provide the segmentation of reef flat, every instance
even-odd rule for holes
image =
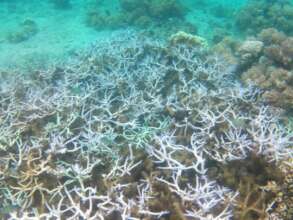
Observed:
[[[0,50],[0,219],[19,220],[57,220],[67,219],[78,220],[243,220],[291,220],[293,215],[293,45],[291,12],[293,8],[291,1],[219,1],[139,0],[96,1],[60,0],[36,1],[0,0],[2,25]]]

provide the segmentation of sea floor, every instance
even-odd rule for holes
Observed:
[[[68,56],[71,52],[85,47],[94,41],[98,40],[102,37],[108,36],[111,31],[101,30],[95,30],[85,25],[86,10],[93,4],[94,0],[72,0],[72,8],[65,10],[56,9],[49,0],[22,0],[24,1],[15,0],[5,1],[0,1],[0,68],[3,69],[19,67],[36,66],[39,68],[45,67],[49,64],[63,59]],[[207,5],[207,1],[192,1],[182,0],[189,10],[186,16],[186,20],[196,25],[198,30],[198,34],[204,37],[209,38],[213,31],[217,27],[225,28],[225,24],[228,22],[227,18],[220,17],[213,14],[211,6],[216,5],[215,0],[210,0]],[[20,24],[27,19],[33,20],[37,24],[38,30],[37,34],[31,37],[27,40],[19,43],[10,43],[7,39],[7,34],[20,30]],[[245,1],[241,0],[234,1],[233,5],[225,3],[225,1],[216,1],[218,5],[225,5],[234,9],[240,6]],[[117,1],[103,1],[99,1],[102,7],[108,7],[115,9]]]
[[[94,41],[97,37],[104,33],[95,31],[87,27],[83,23],[83,15],[84,7],[80,4],[73,4],[73,8],[69,10],[57,10],[50,4],[46,1],[30,1],[23,3],[18,2],[12,3],[1,3],[4,4],[9,5],[9,7],[0,7],[0,18],[1,25],[0,30],[0,67],[7,68],[15,65],[20,66],[28,64],[32,62],[40,66],[45,65],[52,60],[61,59],[66,54],[70,53],[70,51],[83,47],[91,41]],[[36,22],[39,29],[36,35],[23,42],[14,44],[7,42],[6,37],[8,33],[17,30],[19,24],[27,19],[30,19]],[[38,2],[38,8],[35,7]]]

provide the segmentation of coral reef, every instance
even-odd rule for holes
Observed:
[[[6,36],[8,42],[13,43],[19,43],[23,41],[25,41],[29,39],[38,33],[38,27],[35,21],[28,19],[27,19],[21,23],[20,26],[20,30],[18,30],[14,32],[9,33],[7,37]]]
[[[208,44],[207,40],[199,36],[186,33],[187,32],[180,31],[175,34],[171,35],[170,39],[169,40],[170,44],[173,45],[183,44],[188,45],[192,47],[198,47],[207,48],[208,46]]]
[[[250,64],[254,62],[257,58],[258,59],[263,49],[264,45],[265,44],[261,41],[255,40],[247,40],[243,42],[238,49],[238,53],[241,64],[242,65]]]
[[[267,0],[250,0],[249,3],[242,8],[236,16],[236,25],[239,30],[247,34],[251,35],[260,31],[266,28],[275,28],[288,34],[292,34],[293,26],[293,7],[292,2],[287,0],[283,1],[273,0],[275,1]]]
[[[235,186],[245,177],[244,173],[249,172],[248,178],[260,184],[268,182],[263,176],[278,182],[282,182],[282,174],[269,173],[278,170],[274,167],[292,158],[292,135],[281,123],[282,112],[259,101],[260,91],[252,86],[243,86],[235,77],[230,65],[218,55],[199,45],[189,44],[191,35],[187,35],[187,40],[159,42],[134,32],[119,32],[111,39],[106,39],[77,54],[65,63],[57,65],[53,69],[32,71],[31,74],[7,73],[3,72],[0,84],[0,156],[0,211],[3,219],[108,219],[153,219],[182,220],[231,219],[234,214],[243,218],[252,210],[251,201],[241,203],[245,197],[249,197],[257,189],[249,188],[249,193]],[[241,173],[234,181],[228,173],[239,160],[248,162]],[[222,176],[211,175],[211,161],[221,170]],[[268,215],[268,203],[264,202],[264,206],[258,207],[263,215]],[[251,168],[256,163],[259,167],[260,175]],[[262,160],[251,159],[251,154]]]
[[[182,5],[178,0],[144,0],[140,1],[136,0],[120,0],[121,10],[122,8],[123,12],[128,13],[128,17],[129,21],[128,23],[135,23],[135,20],[140,20],[141,17],[146,17],[152,20],[161,21],[167,20],[171,18],[181,18],[183,17],[185,12],[183,11],[185,10]]]
[[[89,8],[87,15],[86,22],[87,25],[94,28],[98,30],[108,28],[113,29],[121,27],[129,27],[129,26],[141,28],[148,30],[155,34],[162,32],[166,32],[166,35],[182,30],[187,32],[196,33],[196,27],[189,22],[185,21],[184,16],[186,14],[186,10],[181,3],[177,0],[133,0],[120,0],[118,5],[119,11],[107,10],[105,9],[98,4],[93,6]],[[158,28],[161,31],[157,31]]]
[[[222,55],[221,56],[225,58],[226,61],[235,66],[239,66],[239,62],[240,64],[241,62],[237,56],[236,57],[236,52],[240,46],[241,44],[241,42],[240,41],[228,36],[229,37],[225,37],[220,41],[212,46],[212,49],[218,53]]]
[[[213,179],[217,179],[222,184],[239,192],[239,197],[237,198],[236,205],[233,216],[237,219],[241,220],[256,219],[264,219],[269,217],[275,211],[272,209],[266,212],[266,209],[272,205],[278,197],[278,193],[268,189],[268,186],[273,183],[282,188],[286,185],[285,176],[285,172],[283,172],[274,164],[269,163],[261,157],[254,155],[249,155],[246,159],[242,160],[231,161],[226,164],[219,164],[213,161],[210,161],[210,175]]]
[[[242,76],[243,81],[247,83],[253,83],[258,86],[264,91],[263,96],[268,102],[279,107],[293,109],[293,43],[293,37],[288,37],[284,34],[274,29],[265,29],[258,35],[258,39],[252,42],[258,42],[259,46],[263,45],[263,49],[256,47],[252,47],[257,50],[257,52],[251,51],[242,53],[244,52],[240,49],[243,47],[242,45],[238,51],[242,66],[245,70]],[[247,41],[242,44],[244,45],[252,41]]]
[[[234,65],[238,74],[247,85],[252,84],[258,87],[262,90],[262,98],[268,103],[281,108],[286,109],[289,113],[292,109],[293,105],[293,73],[293,49],[292,45],[293,38],[272,28],[262,30],[256,37],[249,37],[243,41],[236,40],[232,38],[226,38],[214,46],[213,49],[224,56],[228,62]]]

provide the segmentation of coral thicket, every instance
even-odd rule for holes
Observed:
[[[41,4],[42,10],[32,13],[30,9],[41,3],[37,0],[26,8],[21,2],[5,1],[7,14],[19,10],[35,20],[27,19],[14,29],[15,20],[7,22],[6,26],[12,25],[5,39],[0,39],[1,47],[8,47],[25,53],[26,67],[7,65],[7,71],[0,70],[0,219],[7,220],[234,220],[293,220],[293,6],[290,0],[248,0],[243,7],[226,6],[227,2],[200,0],[184,2],[180,0],[88,0],[84,1],[64,0],[48,0]],[[57,48],[49,45],[58,42],[62,44],[67,57],[60,59],[45,68],[41,62],[33,63],[48,56],[33,56],[32,60],[26,53],[38,39],[47,40],[41,43],[54,52]],[[77,50],[86,40],[97,36],[96,31],[100,31],[98,40],[83,49]],[[48,8],[48,16],[56,15],[54,26],[39,15]],[[78,46],[72,41],[66,47],[60,39],[69,36],[78,39]],[[70,18],[61,24],[58,19]],[[57,38],[51,38],[49,32],[56,34]],[[39,30],[44,31],[35,37]]]
[[[236,16],[236,25],[239,30],[247,34],[253,34],[262,30],[266,28],[275,28],[281,31],[288,33],[293,33],[293,8],[292,1],[284,0],[250,0],[247,5],[242,8]]]
[[[0,207],[2,219],[102,219],[165,219],[169,220],[230,219],[234,215],[244,219],[249,216],[269,217],[269,201],[274,198],[264,192],[260,194],[260,187],[270,179],[282,185],[284,176],[275,167],[292,157],[292,135],[282,124],[282,112],[259,101],[260,91],[252,86],[243,86],[236,78],[229,64],[221,57],[199,44],[197,37],[182,33],[177,34],[167,42],[159,42],[134,32],[119,32],[113,38],[97,43],[64,63],[47,70],[37,70],[27,74],[3,72],[0,87],[0,121],[0,150],[1,154],[0,169]],[[239,175],[234,168],[237,161],[243,161]],[[255,163],[262,175],[253,170]],[[210,174],[214,167],[219,175]],[[254,194],[264,196],[255,200]]]
[[[288,37],[284,34],[274,29],[264,29],[258,36],[257,40],[258,44],[263,45],[263,47],[258,53],[252,52],[247,52],[246,55],[239,51],[242,57],[253,57],[250,61],[241,58],[243,64],[248,69],[243,73],[242,78],[246,83],[253,83],[263,89],[264,92],[263,97],[270,103],[280,107],[292,109],[293,107],[293,37]],[[247,44],[248,42],[243,43]]]
[[[194,33],[196,32],[196,27],[185,20],[184,17],[186,13],[186,9],[179,0],[174,0],[120,0],[118,6],[117,4],[118,10],[117,11],[109,10],[105,10],[98,4],[93,6],[89,8],[87,15],[86,22],[87,25],[94,28],[98,30],[105,29],[109,29],[125,27],[134,27],[143,28],[147,30],[150,29],[154,35],[156,32],[173,33],[182,30]],[[155,31],[158,29],[159,31]]]

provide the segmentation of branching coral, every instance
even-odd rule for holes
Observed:
[[[0,182],[2,211],[13,207],[9,213],[5,212],[5,219],[39,218],[56,219],[175,219],[228,219],[232,217],[238,193],[236,188],[226,188],[208,174],[208,161],[213,160],[220,164],[247,158],[250,154],[254,154],[274,163],[279,163],[291,157],[292,136],[282,126],[275,109],[264,105],[256,99],[261,93],[252,87],[243,87],[235,78],[231,69],[223,59],[200,45],[192,45],[183,41],[173,42],[157,42],[132,32],[124,32],[117,35],[111,40],[98,43],[74,57],[61,67],[44,71],[36,71],[24,77],[21,84],[10,75],[0,83],[1,106],[1,132],[6,135],[1,142]]]
[[[288,34],[292,33],[293,26],[292,22],[293,14],[293,6],[291,2],[286,0],[284,1],[279,1],[263,0],[259,1],[251,0],[248,4],[241,9],[236,18],[236,24],[239,30],[251,34],[258,32],[266,28],[275,28]]]
[[[263,157],[252,154],[243,160],[233,161],[223,164],[213,161],[209,161],[209,175],[219,181],[219,183],[239,191],[239,195],[237,198],[236,205],[233,216],[238,219],[267,219],[273,211],[272,204],[274,204],[277,197],[277,193],[269,190],[269,186],[273,183],[277,184],[282,187],[286,185],[284,173],[275,164],[267,162]]]
[[[257,59],[249,62],[244,62],[247,70],[242,75],[243,80],[247,83],[253,83],[258,86],[264,90],[264,98],[270,103],[280,107],[287,108],[292,108],[293,99],[292,94],[292,85],[293,79],[292,70],[293,66],[292,53],[292,38],[285,35],[279,32],[274,29],[265,29],[260,33],[258,37],[260,41],[264,44],[263,52],[259,54]]]
[[[189,32],[196,33],[196,27],[192,24],[183,19],[185,14],[186,14],[186,10],[180,1],[176,0],[120,0],[118,6],[119,10],[115,11],[102,8],[100,4],[95,5],[90,8],[87,14],[86,23],[89,26],[99,30],[102,29],[110,29],[122,27],[127,27],[131,26],[141,28],[150,32],[150,34],[157,34],[158,31],[154,31],[160,28],[161,32],[167,33],[167,34],[176,32],[182,30]]]
[[[138,19],[140,18],[135,18],[134,15],[145,16],[150,18],[148,19],[162,20],[166,20],[170,18],[182,18],[184,14],[184,8],[180,2],[176,0],[169,0],[171,1],[163,0],[164,1],[152,0],[149,1],[145,0],[141,1],[133,0],[120,0],[120,4],[122,9],[125,12],[131,12],[132,14],[133,15],[130,14],[131,19]]]
[[[292,87],[292,42],[292,37],[287,36],[283,33],[271,28],[262,30],[256,37],[251,37],[243,42],[239,42],[226,39],[213,48],[217,51],[222,53],[229,59],[232,64],[236,64],[236,69],[239,75],[246,84],[246,85],[253,84],[262,90],[261,93],[263,100],[272,105],[291,111],[293,100],[292,96],[293,92]]]

